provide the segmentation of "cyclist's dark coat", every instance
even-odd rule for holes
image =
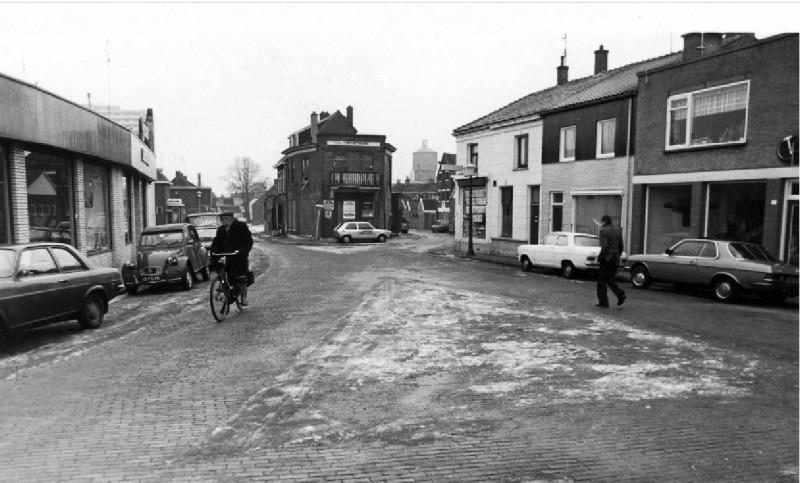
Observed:
[[[240,251],[237,256],[228,257],[229,265],[228,273],[231,278],[241,277],[246,277],[248,269],[248,256],[253,244],[252,235],[246,223],[234,219],[231,223],[229,232],[223,225],[218,228],[214,239],[211,246],[211,252],[214,253]]]

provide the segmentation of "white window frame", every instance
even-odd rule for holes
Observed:
[[[571,161],[575,160],[576,143],[577,134],[575,125],[561,128],[560,132],[559,153],[559,162]],[[572,157],[565,157],[566,139],[566,133],[571,130],[574,133],[572,139],[573,139],[572,148],[573,153]]]
[[[514,169],[527,169],[529,160],[529,135],[527,134],[516,135],[514,139],[514,154],[515,160]]]
[[[616,127],[616,117],[611,119],[602,120],[597,122],[596,139],[596,159],[605,158],[611,158],[615,157]],[[609,125],[613,132],[612,131],[611,152],[602,152],[603,130]]]
[[[741,81],[676,95],[668,97],[666,109],[666,128],[664,141],[665,145],[665,150],[670,151],[701,147],[708,147],[745,144],[747,140],[747,136],[749,115],[749,94],[750,80]],[[714,143],[692,144],[691,142],[693,126],[693,103],[696,96],[716,90],[729,88],[741,85],[746,85],[746,102],[744,118],[743,136],[741,140]],[[671,117],[672,112],[681,109],[686,109],[686,123],[685,136],[682,144],[678,144],[670,145]],[[677,108],[672,108],[672,102],[686,100],[685,106]]]

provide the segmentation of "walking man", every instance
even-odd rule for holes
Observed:
[[[601,249],[599,257],[599,270],[597,284],[597,289],[598,307],[609,307],[607,288],[610,288],[617,298],[617,306],[622,305],[626,299],[626,294],[618,285],[615,280],[615,275],[617,271],[621,255],[624,250],[624,245],[620,229],[613,226],[610,215],[603,215],[601,219],[602,227],[599,234],[599,238]]]

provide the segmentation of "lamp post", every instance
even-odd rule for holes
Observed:
[[[197,192],[198,204],[198,209],[197,213],[200,213],[201,211],[201,205],[202,191],[198,190]]]
[[[477,166],[473,165],[467,165],[464,169],[464,173],[468,175],[469,181],[469,210],[468,227],[469,231],[468,236],[468,241],[467,256],[474,256],[473,239],[473,177],[477,170]]]

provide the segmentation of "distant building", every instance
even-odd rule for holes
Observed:
[[[283,157],[276,163],[278,192],[275,205],[277,224],[284,233],[330,237],[335,226],[345,220],[365,220],[380,228],[389,228],[391,224],[391,196],[390,185],[394,147],[386,141],[386,135],[359,135],[353,123],[353,108],[348,106],[346,116],[338,111],[330,115],[326,112],[311,114],[311,124],[289,135],[289,147],[282,152]]]
[[[413,183],[407,178],[404,183],[397,179],[397,183],[392,185],[392,195],[398,199],[399,211],[402,217],[406,218],[411,229],[430,229],[437,216],[438,192],[438,183],[434,181],[426,183]]]
[[[427,147],[427,140],[423,140],[423,145],[412,154],[412,182],[417,183],[426,183],[435,180],[437,169],[437,152]]]
[[[453,170],[456,165],[456,154],[452,153],[443,153],[438,166],[436,175],[437,189],[437,220],[447,221],[450,228],[450,233],[453,233],[455,228],[453,218],[451,215],[454,183],[453,176],[458,172]]]
[[[132,132],[136,136],[154,151],[154,130],[153,109],[148,109],[141,110],[131,109],[124,110],[119,107],[121,106],[97,105],[91,103],[91,97],[89,97],[89,102],[82,106],[95,112]]]

